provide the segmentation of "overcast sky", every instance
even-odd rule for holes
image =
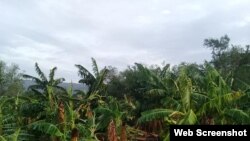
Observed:
[[[58,66],[57,77],[65,77],[68,82],[78,80],[77,71],[73,64],[81,64],[91,70],[91,57],[95,58],[100,67],[111,65],[117,67],[120,71],[135,62],[147,64],[159,64],[164,61],[167,63],[176,64],[185,61],[202,63],[205,59],[209,60],[211,56],[209,50],[203,47],[203,41],[205,38],[212,37],[218,38],[224,34],[228,34],[233,44],[240,44],[244,45],[250,43],[250,0],[0,0],[0,59],[8,63],[14,63],[18,64],[20,68],[28,74],[35,75],[34,65],[37,61],[46,74],[53,66]]]

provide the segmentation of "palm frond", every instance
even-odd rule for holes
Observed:
[[[43,121],[39,121],[35,122],[31,124],[30,125],[33,130],[35,130],[48,134],[52,136],[56,136],[59,137],[63,136],[63,132],[62,134],[58,127],[57,126],[51,123],[50,123]]]
[[[142,65],[143,64],[136,63],[135,64],[140,72],[142,72],[142,73],[147,79],[147,83],[150,84],[151,87],[153,87],[153,89],[162,89],[167,90],[166,86],[163,80],[154,73],[150,70]]]
[[[38,65],[38,63],[35,63],[35,69],[38,75],[39,75],[42,80],[43,81],[48,82],[48,81],[44,73],[43,73]]]
[[[64,83],[62,82],[66,80],[63,78],[58,78],[54,80],[53,79],[53,84],[51,85],[55,86],[59,84]]]
[[[205,93],[195,92],[194,91],[191,95],[192,100],[192,104],[197,106],[197,108],[201,108],[199,107],[204,104],[204,103],[209,101],[210,99]]]
[[[99,78],[98,76],[96,80],[98,81],[96,81],[94,86],[94,90],[101,89],[103,89],[103,86],[102,86],[104,83],[104,81],[108,72],[107,68],[106,70],[105,68],[104,70],[99,76]]]
[[[38,84],[43,84],[43,80],[42,82],[40,79],[30,75],[24,74],[22,74],[22,77],[27,79],[31,79],[33,81]]]
[[[99,73],[98,66],[95,59],[93,58],[91,58],[92,62],[92,66],[94,74],[95,74],[95,77],[99,77]]]
[[[84,78],[89,75],[90,75],[94,78],[95,78],[86,68],[81,65],[76,64],[75,66],[78,68],[78,75]]]
[[[78,75],[84,79],[79,80],[79,83],[83,83],[87,85],[92,85],[94,83],[95,79],[95,77],[84,67],[80,65],[75,65],[78,69]]]
[[[146,93],[153,96],[153,95],[157,95],[162,96],[166,95],[166,90],[162,89],[152,89],[146,92]]]
[[[142,123],[158,119],[163,119],[169,116],[174,113],[176,116],[176,114],[180,115],[184,114],[178,111],[175,111],[171,109],[154,109],[152,110],[146,111],[142,113],[141,112],[141,116],[138,120],[138,123]]]
[[[50,70],[49,79],[49,83],[53,83],[52,82],[54,79],[55,72],[57,69],[57,67],[55,67]]]
[[[240,109],[225,109],[224,114],[225,115],[229,118],[233,120],[233,121],[237,121],[239,123],[243,123],[247,124],[250,123],[249,120],[250,119],[249,114]]]
[[[30,90],[34,89],[39,90],[45,89],[44,88],[44,86],[43,85],[35,84],[33,85],[31,85],[27,88]]]
[[[203,93],[195,92],[193,94],[192,92],[192,97],[193,97],[198,100],[201,101],[203,101],[208,99],[210,98]]]
[[[221,107],[227,105],[228,105],[234,102],[242,96],[242,94],[238,93],[234,94],[233,93],[229,93],[219,96],[217,96],[213,98],[211,98],[200,107],[202,108],[200,108],[198,113],[203,114],[204,114],[209,111],[213,111],[213,112],[217,111],[218,112],[223,111],[221,110],[225,107]]]

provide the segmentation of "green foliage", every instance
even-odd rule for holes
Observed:
[[[169,117],[183,116],[184,114],[184,113],[177,111],[176,111],[169,109],[154,109],[152,110],[143,112],[141,117],[138,120],[139,124],[140,123],[146,122],[158,119],[163,119]]]
[[[248,84],[250,83],[249,77],[250,77],[249,73],[248,73],[250,69],[250,58],[249,45],[248,45],[244,48],[241,46],[237,45],[233,45],[229,46],[229,41],[230,41],[229,37],[226,35],[222,37],[221,36],[220,40],[216,39],[205,39],[203,44],[207,47],[212,49],[212,52],[213,58],[210,64],[214,65],[215,69],[217,69],[224,78],[230,87],[231,86],[234,90],[245,89],[247,89],[240,82],[244,82]]]
[[[104,81],[105,81],[108,71],[108,69],[104,68],[103,70],[99,71],[97,64],[94,58],[90,58],[92,59],[92,63],[94,75],[84,67],[81,65],[75,65],[78,69],[78,74],[82,79],[78,80],[80,81],[78,82],[88,86],[88,90],[87,95],[91,95],[89,94],[97,92],[101,95],[104,95],[106,90],[106,86]]]
[[[197,123],[197,117],[195,113],[194,114],[193,110],[190,110],[180,122],[179,124],[188,125],[192,125]]]
[[[249,114],[240,109],[235,109],[235,108],[233,109],[225,109],[224,113],[226,117],[229,117],[227,118],[231,119],[232,123],[235,124],[249,124],[249,118],[250,120]]]
[[[6,66],[4,62],[0,62],[0,141],[9,141],[50,140],[52,141],[59,140],[63,141],[75,139],[82,141],[99,140],[108,139],[107,130],[112,120],[116,130],[112,130],[119,140],[125,133],[123,128],[127,128],[126,132],[129,140],[133,136],[145,136],[151,132],[160,135],[160,140],[169,140],[169,134],[168,130],[170,124],[183,124],[187,125],[194,124],[250,124],[250,83],[249,68],[250,64],[249,45],[245,48],[233,45],[229,46],[229,37],[225,35],[219,39],[204,39],[204,45],[212,50],[212,60],[203,64],[187,63],[182,63],[172,67],[168,64],[163,63],[162,66],[155,65],[149,66],[137,63],[120,72],[112,67],[106,67],[99,69],[95,59],[91,57],[92,63],[92,73],[81,65],[75,65],[78,70],[80,78],[79,83],[88,86],[88,90],[84,91],[73,91],[72,85],[67,91],[58,85],[64,81],[64,78],[54,78],[57,68],[53,66],[47,78],[36,62],[34,67],[38,77],[33,76],[26,74],[22,74],[23,78],[32,80],[36,83],[30,86],[28,91],[23,91],[21,78],[16,65]]]
[[[18,141],[18,138],[20,133],[20,129],[18,129],[12,134],[5,137],[1,136],[0,137],[0,141]]]
[[[24,91],[23,84],[22,85],[21,75],[19,73],[19,67],[17,65],[13,64],[9,66],[7,66],[4,62],[0,60],[0,95],[15,95]]]
[[[23,78],[28,79],[29,79],[35,82],[35,84],[30,86],[29,85],[29,89],[35,91],[33,92],[38,93],[42,95],[44,95],[40,92],[43,91],[46,93],[47,93],[48,89],[46,88],[51,87],[58,89],[59,89],[65,92],[65,89],[59,86],[58,85],[64,81],[66,80],[63,78],[59,78],[55,79],[54,77],[55,75],[55,71],[58,69],[55,67],[50,70],[49,79],[47,79],[47,78],[44,73],[43,73],[38,65],[38,63],[35,63],[35,69],[39,77],[39,78],[30,75],[24,74],[22,74]]]
[[[53,124],[43,121],[35,121],[37,122],[32,122],[34,123],[30,124],[30,127],[34,130],[36,130],[50,135],[59,137],[63,136],[63,132],[62,134],[59,129]]]

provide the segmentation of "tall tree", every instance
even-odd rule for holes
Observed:
[[[240,89],[248,89],[245,85],[245,83],[249,84],[250,82],[249,78],[250,74],[246,72],[250,72],[250,60],[249,45],[247,45],[244,49],[242,46],[238,45],[233,45],[229,46],[229,44],[230,38],[226,35],[224,36],[223,36],[219,39],[209,38],[211,39],[205,39],[204,41],[204,45],[209,48],[212,49],[212,58],[211,62],[230,86],[235,90]]]
[[[17,65],[13,64],[9,66],[7,66],[4,62],[0,60],[0,95],[17,95],[18,93],[22,93],[24,90],[23,84],[21,78],[21,76],[19,72],[19,67]]]

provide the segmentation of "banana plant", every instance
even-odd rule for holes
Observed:
[[[23,116],[21,109],[22,105],[28,102],[30,102],[30,98],[26,97],[25,95],[17,94],[16,96],[10,97],[4,96],[0,97],[0,135],[2,140],[6,139],[7,140],[20,140],[27,141],[33,139],[34,136],[28,131],[27,122],[27,118]]]
[[[38,65],[38,63],[35,63],[35,68],[37,75],[38,73],[39,78],[37,77],[32,76],[27,74],[22,74],[23,78],[31,80],[35,82],[36,83],[32,85],[27,88],[39,94],[39,96],[44,98],[44,99],[48,98],[48,87],[52,87],[63,91],[65,92],[65,89],[58,85],[61,83],[66,80],[63,78],[54,78],[57,67],[54,67],[50,70],[49,77],[47,78]]]
[[[233,124],[229,121],[233,119],[234,119],[235,122],[239,117],[243,120],[240,122],[238,122],[238,124],[245,123],[247,118],[249,118],[248,114],[241,110],[234,107],[235,104],[237,100],[241,99],[241,97],[245,95],[245,93],[241,91],[232,91],[230,87],[221,76],[218,72],[216,72],[218,71],[208,64],[205,67],[204,75],[203,80],[205,82],[201,83],[205,85],[199,85],[199,90],[195,92],[194,97],[195,100],[196,98],[197,107],[199,107],[197,113],[199,115],[201,124]]]
[[[176,80],[171,80],[175,89],[176,90],[172,90],[172,92],[176,92],[171,95],[166,95],[166,99],[168,99],[168,103],[170,100],[173,105],[166,105],[170,107],[168,108],[160,109],[158,108],[143,112],[142,111],[142,115],[138,120],[138,122],[141,123],[147,122],[159,119],[163,119],[169,124],[193,124],[197,123],[197,117],[195,113],[192,108],[191,101],[191,96],[193,92],[191,79],[186,75],[185,70],[184,68],[179,75]],[[163,89],[159,89],[161,88],[160,86],[157,90],[155,89],[153,90],[159,92],[163,91],[167,92],[168,89],[167,86],[163,86]],[[161,81],[158,77],[155,81]],[[165,84],[162,82],[156,82],[159,83]],[[150,90],[151,94],[154,91]]]
[[[102,71],[99,71],[99,69],[97,65],[96,60],[93,58],[91,58],[92,62],[93,71],[93,75],[91,72],[81,65],[77,64],[75,65],[78,69],[78,75],[83,78],[79,80],[79,83],[81,83],[88,86],[87,96],[88,95],[90,95],[92,93],[99,92],[97,93],[103,95],[104,92],[105,94],[106,85],[105,87],[105,82],[104,82],[108,71],[105,67]]]

